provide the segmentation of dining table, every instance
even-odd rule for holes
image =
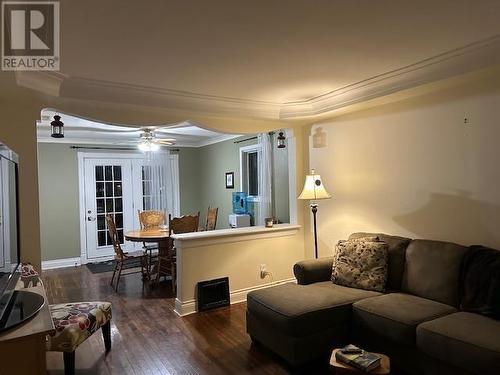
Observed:
[[[158,229],[137,229],[130,231],[124,233],[125,240],[133,242],[152,243],[158,243],[158,254],[163,255],[167,255],[169,250],[170,242],[171,240],[168,228],[163,229]],[[147,269],[148,278],[153,273],[154,275],[155,270],[151,271],[151,260],[153,256],[151,247],[149,250],[149,259]]]

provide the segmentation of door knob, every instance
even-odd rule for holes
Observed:
[[[94,221],[97,219],[95,217],[89,216],[87,218],[88,221]]]

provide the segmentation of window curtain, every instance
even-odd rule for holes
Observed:
[[[265,225],[265,218],[272,216],[272,144],[270,135],[267,133],[258,134],[258,141],[261,147],[259,158],[259,171],[258,169],[259,177],[258,181],[259,183],[259,195],[260,201],[256,225]]]
[[[170,152],[169,150],[161,150],[159,151],[146,152],[145,165],[143,171],[144,209],[147,210],[157,210],[165,212],[167,218],[169,213],[174,216],[178,215],[178,209],[175,205],[174,194],[175,190],[174,187],[176,183]]]

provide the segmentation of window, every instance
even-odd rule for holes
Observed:
[[[152,181],[151,180],[151,167],[149,166],[142,165],[142,193],[143,207],[142,205],[143,210],[146,210],[151,209],[152,205],[151,186]]]
[[[253,196],[259,196],[258,187],[258,152],[252,152],[248,154],[248,166],[247,164],[248,172],[248,190],[247,194]]]
[[[260,145],[253,145],[240,148],[240,172],[241,190],[246,193],[250,196],[257,197],[259,196],[259,167]]]

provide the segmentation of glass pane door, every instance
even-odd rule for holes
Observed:
[[[105,219],[106,214],[112,215],[118,232],[120,241],[124,250],[134,246],[124,241],[124,232],[134,229],[134,220],[131,161],[124,159],[110,159],[106,160],[86,159],[85,164],[86,223],[87,241],[87,258],[92,258],[113,255],[114,252]]]

